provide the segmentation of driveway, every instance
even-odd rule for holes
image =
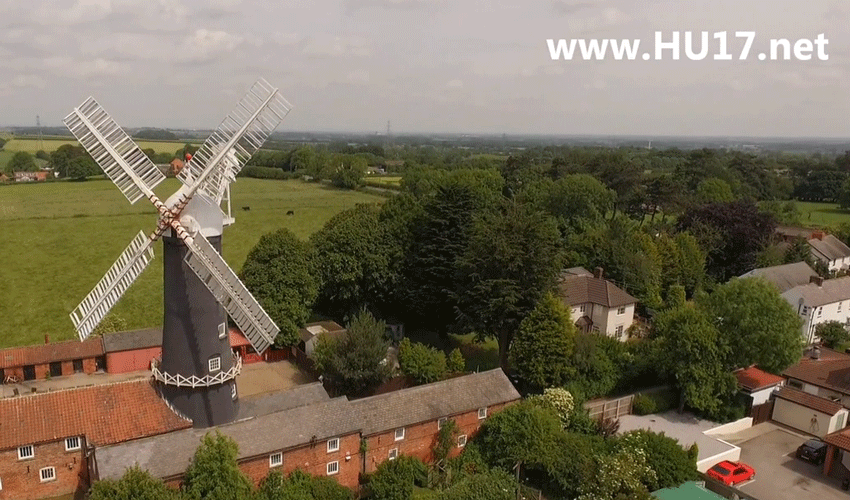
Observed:
[[[236,379],[238,393],[241,398],[271,392],[284,391],[299,385],[311,383],[317,381],[302,371],[293,363],[288,360],[274,362],[260,362],[243,365],[241,373]]]
[[[850,499],[850,492],[841,489],[841,480],[847,472],[837,460],[834,466],[834,477],[826,477],[822,475],[822,467],[799,460],[795,456],[796,448],[810,438],[768,422],[746,430],[742,441],[738,442],[730,436],[729,440],[741,448],[741,461],[754,467],[756,471],[755,479],[739,486],[740,490],[760,500],[811,500]]]

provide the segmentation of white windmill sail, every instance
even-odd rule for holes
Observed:
[[[199,179],[204,178],[197,189],[219,204],[225,188],[235,177],[250,158],[262,145],[291,109],[291,105],[265,79],[259,79],[232,111],[192,157],[178,175],[182,182],[187,185],[193,185]],[[222,161],[226,156],[232,159],[230,168],[226,168]],[[211,167],[215,168],[204,176],[204,173]]]
[[[116,185],[132,204],[141,198],[150,196],[154,187],[164,180],[165,176],[142,151],[136,143],[125,133],[93,98],[89,97],[62,121],[106,174]]]
[[[146,268],[154,256],[151,238],[140,231],[101,280],[71,314],[71,318],[77,331],[81,341],[86,339],[135,280]]]
[[[186,255],[185,262],[196,274],[226,311],[257,352],[262,354],[272,343],[280,330],[215,249],[203,235],[198,232],[188,238],[183,238],[190,250]]]

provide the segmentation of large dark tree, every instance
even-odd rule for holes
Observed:
[[[16,172],[29,172],[38,170],[34,157],[28,152],[19,151],[15,153],[6,165],[6,172],[10,174]]]
[[[278,326],[281,330],[274,342],[277,347],[285,347],[295,345],[299,341],[298,332],[310,316],[313,303],[317,296],[319,287],[311,249],[307,243],[301,241],[287,228],[263,235],[257,244],[249,253],[240,273],[243,282]]]
[[[678,219],[677,226],[678,231],[688,231],[698,239],[703,249],[707,250],[707,273],[722,283],[734,276],[738,276],[754,268],[759,254],[770,241],[776,225],[773,216],[759,211],[758,207],[751,201],[738,200],[730,203],[713,203],[691,208]]]
[[[554,279],[562,264],[559,243],[559,234],[555,221],[548,215],[506,200],[498,209],[484,213],[476,219],[467,249],[459,260],[459,267],[463,280],[457,295],[461,324],[481,337],[494,336],[498,339],[500,364],[505,369],[508,364],[508,349],[521,321],[534,307],[542,295],[554,285]]]

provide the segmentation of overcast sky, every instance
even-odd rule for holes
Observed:
[[[124,126],[214,128],[259,76],[278,87],[295,108],[277,130],[384,131],[390,119],[393,132],[422,132],[847,137],[850,127],[850,3],[846,0],[213,0],[188,1],[170,0],[0,0],[0,125],[33,125],[38,114],[43,125],[61,125],[62,118],[91,94]],[[731,31],[729,51],[737,58],[743,42],[731,36],[737,30],[755,31],[757,36],[748,61],[678,60],[644,61],[551,61],[546,38],[637,38],[650,48],[656,30],[671,31]],[[814,38],[822,32],[827,37],[829,61],[758,61],[757,54],[767,49],[769,38]],[[709,58],[719,50],[713,40]]]

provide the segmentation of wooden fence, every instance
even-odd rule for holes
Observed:
[[[617,419],[621,416],[631,414],[633,405],[634,394],[630,394],[616,399],[606,400],[598,400],[586,402],[584,406],[588,411],[590,417],[598,421],[603,421],[606,419]]]

